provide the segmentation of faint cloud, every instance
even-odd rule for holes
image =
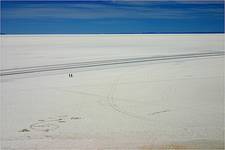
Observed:
[[[60,3],[62,2],[50,3],[26,3],[20,6],[19,3],[16,3],[15,6],[3,8],[3,13],[2,17],[9,19],[15,18],[22,19],[30,18],[28,19],[43,18],[80,19],[103,19],[108,18],[106,19],[120,18],[133,19],[131,18],[140,19],[170,19],[189,18],[193,18],[197,16],[202,16],[210,14],[219,15],[223,14],[224,12],[223,8],[210,8],[198,7],[200,8],[185,7],[169,6],[165,3],[161,1],[160,2],[142,1],[128,1],[122,0],[124,1],[115,1],[81,2],[83,1],[75,2],[66,2]],[[174,1],[183,4],[208,4],[213,2],[201,1],[195,2],[193,1]]]

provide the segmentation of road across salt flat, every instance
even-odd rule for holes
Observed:
[[[49,65],[37,66],[20,68],[6,69],[1,70],[0,76],[3,76],[21,74],[31,73],[40,72],[50,71],[59,70],[71,69],[82,68],[92,67],[101,66],[114,65],[132,63],[137,63],[149,61],[160,61],[164,60],[181,59],[189,58],[204,57],[219,56],[224,55],[224,51],[213,51],[215,52],[201,53],[192,53],[186,54],[170,55],[146,57],[132,58],[120,59],[108,60],[96,61],[92,61],[76,63],[59,64],[53,65]]]

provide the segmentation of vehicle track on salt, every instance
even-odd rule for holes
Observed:
[[[84,62],[70,63],[61,64],[47,65],[40,66],[24,67],[18,68],[6,69],[0,70],[0,76],[5,76],[12,75],[23,74],[39,72],[43,72],[60,70],[84,68],[88,68],[102,66],[108,66],[124,64],[138,63],[145,62],[150,62],[168,60],[184,59],[193,58],[208,57],[217,56],[221,56],[225,54],[225,52],[223,51],[214,51],[216,52],[194,53],[185,54],[169,55],[156,56],[146,57],[129,58],[121,59],[113,59],[109,60],[91,61]]]

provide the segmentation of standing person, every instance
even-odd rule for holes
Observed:
[[[72,73],[69,73],[69,77],[73,77]]]

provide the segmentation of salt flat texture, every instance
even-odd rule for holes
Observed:
[[[2,66],[1,64],[2,69],[42,65],[51,64],[55,64],[77,62],[96,60],[113,59],[135,57],[143,57],[157,55],[169,55],[181,53],[202,52],[224,50],[224,34],[184,34],[172,35],[168,34],[138,35],[120,35],[114,34],[116,35],[24,35],[9,35],[1,37],[1,46]]]
[[[141,63],[122,66],[112,66],[87,70],[72,69],[68,71],[49,73],[42,75],[25,75],[19,79],[16,75],[1,78],[1,91],[2,95],[1,104],[1,142],[2,149],[11,150],[17,149],[21,150],[34,149],[47,150],[58,149],[62,150],[69,149],[196,149],[224,149],[224,56],[212,56],[214,57],[195,58]],[[134,35],[130,37],[126,35],[120,36],[112,35],[110,44],[110,36],[80,36],[45,37],[21,36],[15,37],[7,36],[2,37],[3,53],[10,60],[3,61],[3,68],[19,67],[41,65],[63,62],[84,61],[98,59],[133,57],[155,55],[176,54],[193,52],[224,51],[222,34],[218,35]],[[61,46],[51,45],[51,40],[61,41]],[[6,49],[14,46],[17,50],[6,53]],[[31,52],[29,56],[25,55],[32,46],[36,51]],[[94,43],[88,45],[83,44],[89,40]],[[67,73],[73,73],[73,77],[69,78]],[[57,59],[61,52],[63,58]],[[49,47],[55,47],[56,53]],[[35,55],[43,56],[47,56],[35,58]],[[21,46],[15,46],[14,42]],[[20,60],[19,57],[27,59]],[[38,48],[42,49],[38,53]],[[28,39],[30,42],[23,41]],[[81,49],[77,48],[80,44]]]

